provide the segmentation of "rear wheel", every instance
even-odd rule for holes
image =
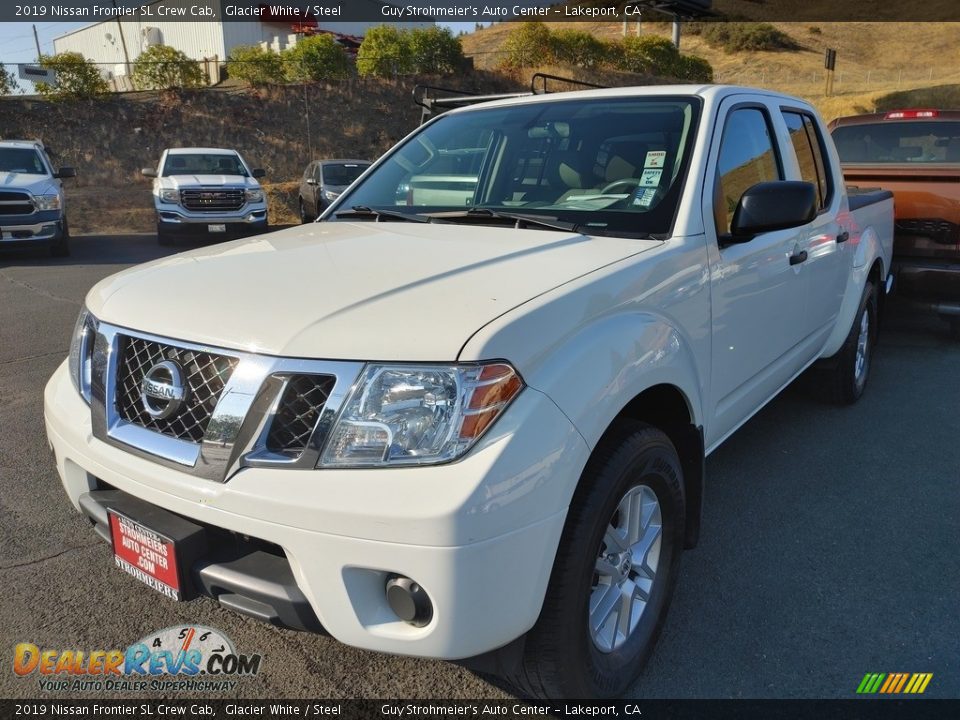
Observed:
[[[683,545],[684,507],[682,467],[675,448],[663,432],[635,420],[619,422],[601,442],[587,466],[568,514],[540,618],[527,636],[521,666],[511,681],[529,696],[552,698],[600,698],[621,695],[639,674],[655,644],[666,615]]]
[[[837,362],[832,371],[832,378],[834,399],[841,404],[852,404],[861,397],[865,389],[871,367],[873,351],[877,332],[877,304],[874,283],[868,282],[866,286],[852,327],[837,357]]]

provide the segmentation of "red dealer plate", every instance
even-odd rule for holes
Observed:
[[[117,512],[108,510],[115,564],[121,569],[161,593],[174,600],[182,599],[174,542],[168,538]]]

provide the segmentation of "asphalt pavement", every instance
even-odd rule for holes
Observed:
[[[669,619],[654,656],[630,696],[641,698],[850,698],[867,672],[932,672],[926,697],[960,697],[960,413],[960,342],[952,341],[939,321],[891,304],[865,396],[854,408],[830,405],[816,375],[805,375],[764,409],[708,459],[705,513],[700,547],[685,554]],[[450,663],[388,656],[345,647],[329,637],[276,629],[221,608],[209,599],[174,604],[114,568],[109,548],[66,500],[45,441],[41,390],[67,353],[70,333],[86,291],[98,280],[124,268],[174,251],[157,245],[154,236],[75,237],[73,257],[59,260],[20,252],[0,256],[0,697],[38,697],[37,678],[18,678],[10,671],[14,644],[24,642],[60,649],[123,647],[153,631],[179,624],[201,624],[222,630],[242,652],[263,654],[261,674],[238,685],[238,697],[504,698],[508,691]]]

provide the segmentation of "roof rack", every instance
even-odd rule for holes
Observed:
[[[566,90],[550,90],[549,82],[559,82],[584,88],[604,88],[605,86],[549,74],[537,72],[531,78],[529,91],[493,94],[480,94],[473,92],[449,87],[417,84],[413,90],[414,103],[421,107],[421,125],[435,115],[451,109],[496,100],[562,92]]]

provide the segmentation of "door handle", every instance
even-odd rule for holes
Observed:
[[[789,264],[792,266],[800,264],[804,262],[808,259],[808,252],[804,250],[789,256]]]
[[[836,243],[839,244],[846,242],[849,238],[849,232],[845,230],[841,232],[836,236]]]

